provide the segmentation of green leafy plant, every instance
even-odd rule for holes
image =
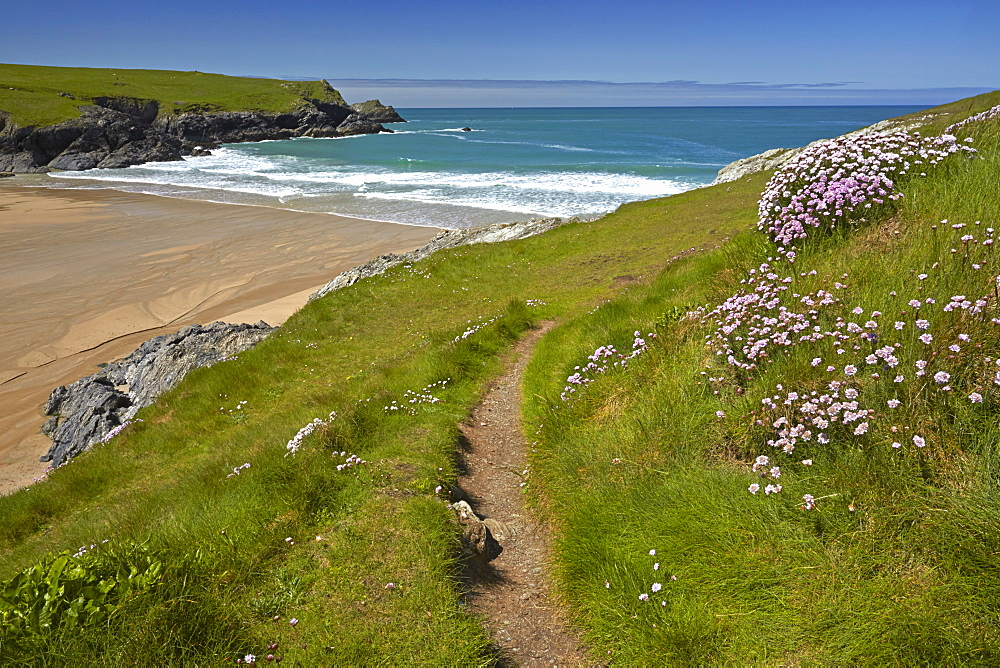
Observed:
[[[26,636],[40,636],[60,628],[71,629],[103,621],[114,608],[135,592],[145,591],[157,583],[163,571],[163,563],[141,547],[103,550],[95,546],[93,551],[80,551],[75,554],[63,551],[21,571],[5,583],[0,590],[0,642]]]

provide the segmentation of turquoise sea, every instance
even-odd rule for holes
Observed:
[[[837,136],[884,119],[918,111],[919,107],[881,106],[827,107],[584,108],[506,109],[399,109],[407,123],[388,125],[395,133],[334,139],[300,139],[223,146],[210,156],[117,169],[51,175],[48,184],[55,187],[105,188],[167,196],[340,214],[374,220],[444,227],[464,227],[526,219],[533,216],[594,216],[613,210],[623,202],[670,195],[710,183],[720,168],[734,160],[777,147],[799,147],[817,139]]]

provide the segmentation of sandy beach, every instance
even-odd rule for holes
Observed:
[[[281,323],[304,304],[311,293],[342,271],[384,253],[408,250],[426,243],[438,229],[371,222],[323,214],[301,213],[272,208],[209,203],[100,190],[74,190],[27,187],[13,179],[0,183],[0,487],[2,495],[29,484],[45,467],[38,460],[51,443],[40,431],[43,405],[52,389],[95,372],[98,364],[123,357],[145,340],[190,324],[216,321]]]

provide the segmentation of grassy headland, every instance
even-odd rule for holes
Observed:
[[[310,81],[304,82],[230,76],[198,72],[55,67],[11,64],[0,64],[0,111],[9,114],[12,123],[19,126],[45,126],[80,117],[79,105],[93,104],[95,98],[128,98],[158,102],[159,115],[237,111],[254,111],[278,113],[292,112],[300,108],[306,100],[315,100],[325,103],[346,105],[339,93],[324,81]]]
[[[0,578],[15,578],[0,597],[0,650],[10,661],[28,663],[194,663],[273,654],[308,665],[382,664],[477,665],[494,661],[485,631],[464,609],[455,583],[457,536],[440,493],[457,475],[458,427],[499,367],[498,356],[531,324],[545,318],[562,323],[541,342],[526,381],[527,432],[536,444],[526,493],[557,532],[560,590],[599,656],[624,664],[701,663],[900,663],[995,660],[1000,507],[995,501],[998,392],[985,370],[1000,353],[993,330],[994,301],[976,313],[941,311],[956,294],[974,300],[994,289],[1000,263],[982,243],[999,218],[1000,139],[995,119],[967,126],[983,159],[956,157],[897,184],[904,196],[857,225],[807,237],[790,271],[767,235],[753,229],[768,173],[659,200],[629,204],[597,222],[574,224],[519,242],[458,248],[311,302],[265,343],[233,360],[194,373],[121,435],[51,474],[46,482],[0,500]],[[873,318],[880,339],[842,339],[842,359],[828,341],[776,348],[759,368],[739,369],[706,345],[718,328],[706,313],[741,290],[764,261],[800,298],[824,288],[837,293],[816,327],[855,334],[845,322]],[[841,392],[860,391],[870,432],[836,431],[826,444],[800,443],[794,457],[769,445],[779,417],[803,421],[790,392],[828,394],[835,379]],[[868,374],[846,387],[845,361],[896,342],[903,389]],[[596,348],[609,345],[645,351],[561,399],[566,381]],[[780,460],[779,494],[749,493],[754,459],[764,454]],[[921,311],[941,348],[925,349],[907,302],[917,294],[938,300]],[[916,361],[931,352],[955,391],[915,375]],[[902,431],[906,447],[892,448],[891,427]],[[312,433],[295,441],[298,431],[317,418]]]

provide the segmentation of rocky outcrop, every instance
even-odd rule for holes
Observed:
[[[394,123],[407,122],[396,111],[392,106],[382,104],[378,99],[350,105],[352,110],[371,119],[380,123]]]
[[[98,106],[91,106],[84,109],[80,118],[38,128],[9,126],[0,136],[0,170],[14,172],[44,172],[50,169],[82,170],[97,167],[114,167],[154,160],[176,160],[181,158],[184,143],[179,139],[162,133],[140,119],[119,111]]]
[[[580,221],[575,217],[564,221],[560,218],[532,219],[528,221],[510,224],[499,224],[480,228],[445,230],[438,234],[422,247],[402,254],[388,254],[379,256],[366,263],[343,272],[310,296],[309,301],[319,298],[331,292],[354,284],[362,279],[381,274],[393,266],[419,261],[442,249],[477,243],[488,243],[520,239],[545,232],[561,225]]]
[[[234,325],[217,322],[206,326],[192,325],[176,333],[150,339],[121,361],[109,364],[96,374],[53,390],[45,407],[45,413],[51,416],[41,429],[53,439],[53,445],[40,460],[58,466],[107,437],[116,429],[135,416],[138,410],[153,403],[158,396],[176,386],[187,373],[196,368],[210,365],[250,348],[275,329],[263,323]]]
[[[715,185],[733,181],[757,172],[778,169],[799,154],[802,149],[789,149],[780,148],[768,150],[763,153],[734,161],[719,170],[717,177],[712,181],[711,185]]]
[[[351,113],[338,127],[338,131],[343,135],[374,134],[374,133],[383,132],[391,133],[392,130],[383,128],[380,123],[358,113]]]
[[[184,156],[228,142],[244,142],[302,137],[334,137],[387,131],[379,122],[346,106],[318,100],[305,100],[298,111],[286,113],[200,111],[196,112],[161,114],[156,100],[99,97],[91,99],[92,105],[81,107],[81,116],[52,126],[22,127],[0,121],[0,171],[19,173],[46,172],[53,169],[78,171],[95,168],[116,168],[148,162],[180,160]]]
[[[821,139],[800,148],[782,148],[772,149],[756,155],[734,161],[721,169],[710,185],[716,185],[737,180],[741,178],[761,171],[776,170],[782,167],[808,148],[827,140]],[[928,121],[931,117],[925,116],[908,122],[897,119],[888,119],[858,130],[845,134],[844,137],[850,137],[862,134],[878,134],[913,130]]]

